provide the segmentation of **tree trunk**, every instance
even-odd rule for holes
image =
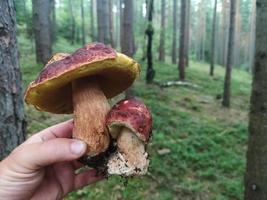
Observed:
[[[116,9],[117,11],[115,21],[115,48],[119,48],[120,44],[120,30],[121,26],[120,21],[121,17],[120,19],[121,15],[120,16],[121,8],[121,4],[119,3],[122,3],[118,0],[116,2]]]
[[[185,66],[188,67],[189,65],[189,55],[190,39],[190,18],[191,14],[190,16],[191,8],[190,10],[191,4],[191,0],[187,0],[186,3],[186,15],[185,32],[185,49],[184,53],[185,61]]]
[[[132,57],[134,53],[133,38],[134,38],[133,31],[133,0],[124,0],[123,18],[122,20],[123,22],[121,30],[122,30],[121,35],[121,51],[125,54],[131,57]]]
[[[148,26],[146,30],[147,39],[147,66],[146,79],[146,83],[148,84],[152,83],[155,75],[155,72],[153,68],[153,64],[152,47],[152,43],[154,31],[152,22],[153,18],[153,0],[146,0],[148,8]]]
[[[249,68],[252,72],[254,71],[253,68],[255,53],[255,40],[256,18],[256,0],[252,0],[252,8],[249,22],[250,26],[249,37],[249,50],[248,54],[249,54],[248,60],[249,64]]]
[[[160,37],[159,54],[159,61],[165,61],[165,35],[166,19],[166,4],[165,0],[161,0],[161,28]]]
[[[110,31],[109,24],[109,11],[108,0],[97,0],[97,16],[98,34],[98,41],[103,43],[106,44],[110,44],[110,34],[109,29]]]
[[[213,20],[212,30],[211,47],[210,65],[210,76],[213,76],[214,74],[214,70],[215,54],[215,44],[216,46],[215,42],[216,28],[217,19],[216,21],[217,15],[217,0],[215,0],[214,3]]]
[[[45,64],[48,61],[52,54],[52,44],[51,33],[50,6],[50,1],[44,0],[32,0],[33,25],[35,35],[35,39],[36,59],[37,63],[41,63]]]
[[[185,45],[186,39],[185,41],[187,31],[186,30],[186,14],[187,16],[186,10],[187,12],[186,5],[188,3],[187,0],[181,0],[181,4],[180,27],[180,40],[179,45],[180,43],[179,52],[179,64],[178,62],[179,78],[182,81],[186,80],[185,79]]]
[[[94,0],[90,0],[90,23],[91,31],[90,29],[91,33],[91,38],[93,42],[96,41],[95,26],[95,11],[94,13],[95,9],[95,5]]]
[[[113,48],[115,47],[114,34],[113,19],[113,0],[110,0],[108,1],[109,3],[108,7],[109,5],[109,33],[110,43]]]
[[[240,61],[241,56],[240,56],[242,48],[241,45],[241,37],[242,39],[241,30],[241,20],[240,5],[240,0],[236,0],[236,12],[235,29],[235,37],[234,54],[234,66],[239,67],[240,67],[241,62]]]
[[[56,40],[56,34],[57,36],[56,31],[56,13],[55,4],[55,0],[50,0],[50,5],[51,13],[50,17],[52,19],[50,20],[51,24],[50,26],[51,26],[50,30],[51,32],[51,36],[50,36],[53,44]]]
[[[177,63],[177,0],[173,0],[173,36],[172,41],[173,39],[172,46],[172,63],[175,64]]]
[[[70,13],[71,33],[71,44],[74,44],[75,42],[75,33],[76,25],[73,11],[73,7],[72,0],[68,0],[69,9]],[[32,0],[34,1],[36,0]]]
[[[0,78],[0,128],[0,160],[7,156],[15,147],[24,141],[25,137],[25,130],[26,124],[23,107],[21,80],[21,75],[19,67],[18,54],[16,36],[16,18],[14,6],[13,1],[9,1],[0,1],[0,14],[1,12],[0,22],[0,69],[1,73]]]
[[[231,0],[230,13],[230,20],[229,35],[228,50],[227,61],[225,77],[224,84],[224,89],[222,105],[225,107],[230,107],[230,97],[231,93],[230,89],[231,85],[231,74],[233,61],[234,55],[234,47],[235,29],[235,24],[236,6],[236,0]]]
[[[267,169],[266,165],[267,161],[267,133],[267,116],[267,83],[266,79],[267,75],[267,39],[266,35],[267,29],[267,13],[266,0],[257,0],[256,31],[256,49],[254,67],[255,67],[252,86],[252,91],[250,112],[249,119],[249,138],[247,156],[247,165],[245,179],[245,200],[262,200],[267,199]]]
[[[122,53],[123,53],[130,57],[133,57],[134,53],[134,43],[133,24],[133,0],[124,0],[124,5],[122,22],[121,33],[121,49]],[[130,97],[134,96],[132,87],[131,89],[130,87],[127,91],[126,89],[126,97]]]
[[[84,10],[84,2],[85,1],[81,0],[81,12],[82,26],[82,44],[85,45],[86,41],[85,27],[85,23]]]

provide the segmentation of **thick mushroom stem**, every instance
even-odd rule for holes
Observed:
[[[72,88],[74,116],[74,124],[73,137],[85,141],[87,144],[87,156],[92,157],[97,155],[103,152],[108,148],[110,140],[109,136],[108,131],[105,125],[105,119],[108,112],[110,108],[108,102],[97,81],[83,78],[77,80],[72,83]]]
[[[143,175],[147,173],[149,162],[148,155],[145,150],[145,146],[144,144],[130,129],[126,128],[122,128],[120,135],[118,136],[117,143],[118,151],[114,154],[113,154],[109,160],[107,165],[108,167],[108,174],[113,174],[127,176]]]

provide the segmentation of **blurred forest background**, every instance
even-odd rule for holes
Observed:
[[[8,81],[17,80],[15,85],[6,86],[20,90],[20,81],[19,64],[22,75],[23,90],[36,78],[41,69],[53,54],[59,52],[70,53],[87,43],[98,41],[107,44],[139,61],[142,68],[141,77],[125,95],[136,95],[144,101],[152,111],[154,120],[152,140],[148,148],[151,158],[151,166],[148,174],[144,177],[127,179],[127,185],[122,177],[111,177],[107,180],[69,195],[66,199],[187,199],[205,200],[210,199],[222,200],[233,199],[243,199],[246,186],[243,181],[246,168],[246,155],[249,133],[248,128],[252,74],[254,70],[256,27],[256,0],[113,0],[14,0],[14,7],[10,0],[4,0],[0,5],[8,7],[11,13],[10,28],[13,38],[11,58],[14,74]],[[2,146],[8,143],[8,147],[0,151],[1,156],[5,156],[24,139],[25,126],[27,120],[27,133],[34,133],[48,126],[67,119],[72,116],[61,116],[38,112],[32,107],[25,105],[23,112],[21,100],[14,103],[14,99],[22,99],[22,95],[10,92],[6,97],[10,97],[13,110],[16,114],[16,130],[7,124],[1,124],[7,131],[0,136]],[[267,98],[263,97],[258,101],[255,96],[255,101],[264,111]],[[22,134],[15,137],[10,134],[15,131]],[[267,177],[267,171],[266,175],[258,174],[254,177]],[[258,7],[265,0],[257,0]],[[0,19],[0,37],[3,23]],[[249,178],[252,166],[246,173]],[[17,52],[15,38],[17,38],[18,48]],[[18,52],[20,64],[16,61]],[[2,66],[2,74],[7,71]],[[263,75],[265,71],[257,70]],[[266,184],[261,180],[258,184]],[[260,25],[264,30],[263,21]],[[251,125],[250,132],[254,130]],[[2,106],[8,110],[8,106]],[[258,128],[263,124],[257,124]],[[14,29],[16,25],[16,36]]]

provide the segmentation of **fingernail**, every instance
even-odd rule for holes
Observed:
[[[70,148],[70,149],[73,154],[80,155],[84,153],[86,149],[86,145],[85,142],[79,140],[75,140],[71,143]]]

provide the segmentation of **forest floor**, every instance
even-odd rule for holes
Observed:
[[[156,84],[146,85],[144,81],[146,64],[141,62],[142,68],[142,75],[134,86],[135,94],[145,102],[152,111],[154,120],[153,127],[153,136],[148,148],[151,161],[149,174],[140,178],[133,178],[126,180],[120,177],[110,177],[109,179],[70,194],[66,199],[88,199],[105,200],[109,199],[116,200],[120,199],[135,200],[167,200],[171,199],[194,200],[214,200],[243,199],[243,176],[245,168],[245,157],[247,141],[247,116],[249,108],[249,101],[251,82],[251,76],[243,70],[233,70],[232,89],[232,105],[230,109],[221,108],[221,98],[222,93],[224,74],[224,68],[216,66],[214,78],[208,75],[209,64],[191,61],[186,73],[188,82],[197,85],[197,87],[174,86],[166,88],[161,88]],[[24,89],[29,82],[35,79],[41,68],[35,61],[34,52],[30,41],[20,36],[19,40],[20,56],[23,78]],[[33,107],[25,105],[28,124],[28,132],[33,133],[71,117],[38,112]],[[155,81],[159,83],[173,80],[177,80],[178,74],[176,65],[168,63],[154,62],[156,73]],[[53,52],[71,52],[80,45],[72,46],[62,39],[58,39]]]

